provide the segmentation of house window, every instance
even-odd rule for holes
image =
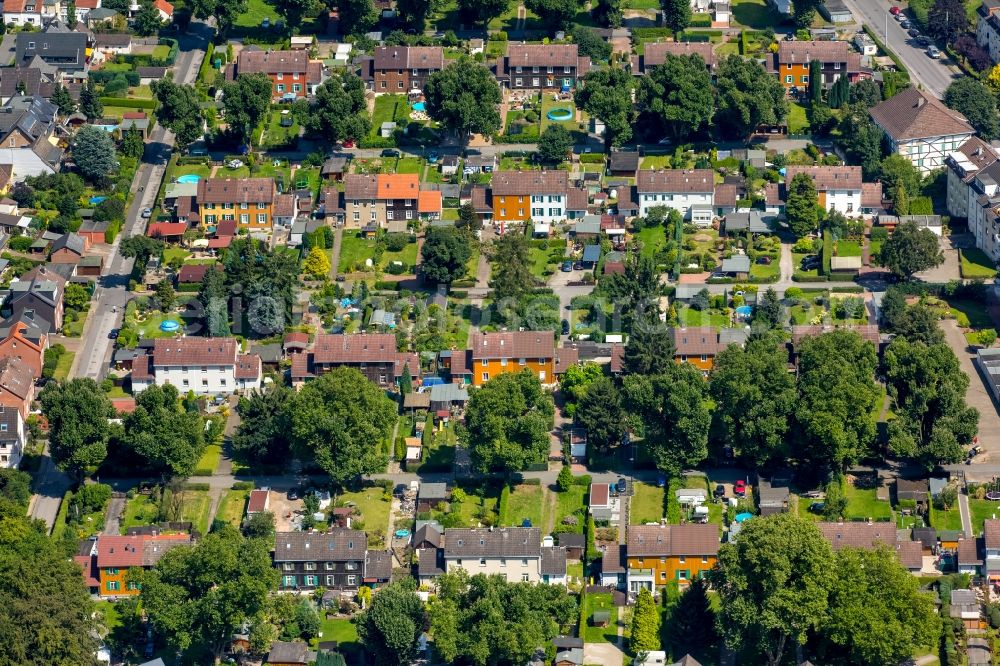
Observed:
[[[526,364],[526,360],[525,358],[521,358],[520,360],[519,358],[519,365],[523,366]]]
[[[347,585],[352,586],[356,585],[356,576],[354,575],[348,575],[347,578]]]
[[[309,571],[315,571],[317,566],[315,562],[307,562],[305,563],[304,564],[304,570]]]
[[[690,573],[686,570],[678,570],[677,575],[679,580],[688,580],[689,574]]]
[[[504,567],[506,566],[506,558],[501,558],[500,563],[501,566]]]
[[[546,373],[544,370],[540,371],[539,372],[539,380],[544,382],[546,379]]]
[[[392,220],[393,219],[394,211],[390,210],[388,210],[387,213],[387,218],[388,220]]]
[[[805,75],[801,76],[801,81],[804,85],[805,84],[809,83],[809,77],[808,75]]]
[[[520,88],[523,84],[523,79],[519,77],[515,79],[515,86]]]
[[[183,386],[187,387],[188,385],[189,387],[189,380],[187,379],[183,379],[182,382]]]
[[[318,584],[318,576],[314,575],[306,575],[305,578],[305,585],[310,586],[314,586]]]
[[[500,210],[500,216],[501,218],[505,218],[507,216],[506,209],[502,208]]]
[[[703,354],[701,356],[701,361],[703,362],[707,362],[707,355]]]
[[[484,372],[481,376],[482,380],[482,382],[487,382],[489,379],[489,373]]]
[[[283,74],[279,72],[276,76],[276,79],[280,81],[283,80]]]
[[[486,565],[486,558],[480,558],[479,565],[481,567],[485,567]]]
[[[371,220],[374,221],[375,221],[377,217],[376,212],[377,211],[373,210],[371,212]]]
[[[522,68],[521,66],[517,66],[516,69],[516,73],[522,73]]]
[[[397,85],[397,86],[399,89],[403,89],[404,87],[404,85],[402,81],[399,81]]]
[[[135,590],[139,589],[139,585],[137,583],[133,582],[129,582],[126,587],[130,590]]]
[[[666,580],[666,572],[661,570],[660,575],[661,580]]]
[[[384,80],[380,82],[380,87],[384,89],[386,88],[386,83]]]
[[[523,573],[521,577],[521,581],[524,582],[529,582],[529,576],[527,573]]]
[[[108,591],[118,591],[120,588],[120,583],[117,581],[109,581],[107,584]]]
[[[247,210],[249,206],[248,207],[248,203],[244,202],[240,204],[240,209],[243,210]]]
[[[266,224],[267,220],[267,218],[266,214],[258,214],[257,217],[257,223],[260,224]]]
[[[702,556],[701,561],[703,564],[707,564],[708,562],[708,557],[706,556]]]
[[[31,41],[29,42],[28,43],[28,49],[35,49],[35,42]]]
[[[532,86],[535,87],[539,87],[539,81],[540,81],[538,77],[533,77],[532,80]]]
[[[571,67],[569,66],[564,66],[564,73],[569,74],[571,73]]]
[[[413,215],[413,211],[411,210],[406,210],[406,219],[408,220],[412,219]]]
[[[502,359],[501,360],[501,365],[502,367],[506,367],[507,365],[508,359],[504,358]]]
[[[260,210],[266,210],[267,208],[267,204],[263,202],[261,202],[257,204],[257,209]]]
[[[686,560],[686,557],[682,556],[679,556],[679,563],[681,564],[685,564]]]
[[[244,224],[249,224],[249,215],[247,214],[241,214],[240,217],[240,223],[246,225]]]
[[[220,380],[220,384],[223,386],[226,386],[227,384],[227,380],[223,378],[223,379]]]
[[[787,75],[785,78],[785,83],[790,84],[794,83],[793,82],[793,79],[794,77],[790,75]]]
[[[289,562],[285,562],[282,566],[284,571],[294,571],[295,567],[294,563]]]
[[[294,587],[296,584],[296,577],[292,575],[287,575],[282,577],[282,585],[285,587]]]
[[[528,560],[526,559],[522,559],[521,561],[521,565],[523,566],[527,566],[528,564]]]
[[[353,219],[356,221],[359,221],[360,219],[360,212],[358,211],[354,211],[353,215]]]
[[[277,84],[276,87],[276,91],[279,93],[283,93],[285,92],[285,88],[284,84]]]
[[[119,573],[119,569],[117,568],[108,568],[107,571],[108,575],[118,575]]]

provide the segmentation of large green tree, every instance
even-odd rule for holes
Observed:
[[[288,26],[292,28],[299,28],[306,16],[314,14],[316,10],[325,5],[317,0],[282,0],[279,2],[275,2],[274,5],[281,15]]]
[[[424,628],[425,622],[425,613],[423,603],[418,596],[412,578],[401,582],[394,583],[376,592],[372,599],[371,606],[357,618],[358,635],[368,652],[374,656],[376,664],[380,666],[409,663],[416,653],[418,639]]]
[[[466,267],[472,252],[470,235],[455,228],[432,228],[427,231],[421,251],[421,273],[424,279],[434,283],[449,284],[465,275]]]
[[[580,9],[579,0],[525,0],[524,5],[528,10],[539,16],[548,28],[552,31],[568,28]]]
[[[537,154],[545,163],[556,164],[563,162],[572,151],[573,145],[573,137],[567,128],[563,124],[553,123],[546,128],[539,137]]]
[[[244,142],[250,142],[254,132],[270,108],[273,87],[270,79],[262,72],[252,74],[242,74],[234,81],[223,86],[223,102],[225,106],[225,116],[231,133]]]
[[[341,140],[363,137],[368,134],[371,122],[367,109],[364,84],[361,79],[350,73],[334,73],[317,89],[315,97],[309,108],[309,112],[305,119],[305,127],[312,134],[323,138],[332,143]]]
[[[939,244],[939,239],[929,228],[919,226],[915,221],[907,221],[897,226],[888,240],[883,243],[877,256],[877,262],[901,278],[911,279],[914,273],[930,269],[940,265],[945,259]]]
[[[862,167],[863,175],[866,180],[878,178],[881,165],[882,152],[881,148],[882,136],[882,130],[872,122],[868,113],[869,106],[864,103],[860,102],[849,105],[843,111],[839,127],[839,137],[838,142],[843,148],[849,161]]]
[[[663,24],[669,28],[675,33],[683,32],[690,24],[692,16],[691,2],[683,0],[660,0],[662,12]]]
[[[382,471],[386,463],[386,455],[381,452],[384,443],[390,435],[396,418],[396,406],[383,392],[355,369],[340,367],[306,384],[289,404],[289,431],[294,451],[303,459],[313,461],[338,483],[343,483],[363,475]]]
[[[634,117],[634,107],[631,94],[633,86],[632,75],[620,67],[610,67],[592,71],[585,76],[584,87],[576,92],[576,101],[586,112],[602,121],[605,126],[605,148],[622,145],[632,137]]]
[[[530,294],[534,287],[535,280],[530,270],[529,247],[524,235],[516,233],[509,233],[501,236],[493,241],[487,251],[491,265],[490,284],[495,301],[518,301]]]
[[[875,347],[855,332],[843,329],[805,338],[798,344],[799,362],[798,400],[793,427],[799,442],[797,454],[802,463],[815,472],[839,472],[856,463],[869,452],[875,440],[878,401],[880,394],[874,380],[877,358]]]
[[[699,578],[691,583],[678,600],[670,615],[669,635],[675,654],[685,654],[695,652],[710,654],[717,646],[719,637],[716,628],[715,613],[707,592],[708,586],[705,578]]]
[[[560,626],[572,621],[576,613],[576,603],[562,586],[507,582],[505,576],[468,575],[460,571],[440,577],[438,584],[438,594],[430,607],[430,630],[435,638],[435,648],[445,663],[461,663],[476,666],[497,666],[501,664],[527,664],[539,646],[546,644],[559,633]]]
[[[638,596],[632,613],[630,637],[630,645],[631,651],[637,654],[661,649],[660,632],[661,619],[659,610],[649,590],[643,586]]]
[[[166,552],[153,569],[140,575],[142,606],[158,635],[163,636],[172,648],[193,656],[207,654],[217,663],[236,630],[266,608],[270,593],[276,589],[280,573],[272,566],[268,543],[262,539],[246,539],[232,526],[225,526],[220,530],[206,535],[192,547],[178,547]]]
[[[88,78],[87,83],[80,92],[80,98],[79,110],[87,117],[88,121],[92,121],[103,116],[103,105],[92,80]]]
[[[94,380],[87,378],[77,378],[64,383],[49,382],[39,395],[42,411],[49,424],[48,440],[50,453],[56,466],[80,480],[87,471],[96,469],[104,460],[107,455],[107,445],[112,432],[109,420],[115,414],[110,401]]]
[[[640,82],[637,93],[640,110],[650,113],[662,123],[669,137],[676,141],[691,134],[697,134],[707,128],[713,117],[715,105],[714,89],[709,71],[700,55],[692,54],[684,56],[668,55],[664,64],[654,67]]]
[[[928,345],[922,342],[912,342],[898,336],[887,348],[885,354],[886,382],[893,401],[896,418],[889,422],[889,443],[894,454],[913,458],[929,472],[939,464],[960,462],[978,429],[979,412],[965,403],[965,396],[970,380],[962,370],[954,351],[945,343]]]
[[[141,36],[146,37],[157,34],[163,26],[163,22],[158,9],[151,0],[147,0],[140,5],[140,9],[136,14],[134,19],[133,26],[137,34]]]
[[[458,5],[461,15],[470,22],[487,23],[493,19],[500,16],[506,12],[509,6],[510,0],[458,0]]]
[[[939,619],[930,595],[920,590],[920,581],[903,568],[892,548],[881,546],[873,550],[845,548],[837,552],[832,570],[827,574],[831,581],[828,613],[820,630],[825,656],[819,663],[882,664],[904,663],[922,646],[934,644],[939,637]]]
[[[788,105],[784,88],[777,78],[756,61],[732,54],[720,63],[717,79],[717,97],[715,121],[725,135],[746,140],[759,125],[774,125],[780,123],[787,115]]]
[[[467,406],[466,421],[468,432],[468,443],[474,467],[480,472],[513,472],[522,470],[528,465],[544,461],[549,449],[549,435],[552,425],[554,410],[552,397],[542,389],[540,381],[532,372],[525,370],[518,373],[506,373],[492,378],[483,386],[472,393]]]
[[[49,100],[57,106],[59,113],[65,116],[71,114],[76,111],[76,104],[66,87],[59,83],[57,83]]]
[[[699,370],[689,363],[671,364],[663,375],[651,377],[632,375],[625,378],[625,393],[639,429],[644,438],[644,444],[658,469],[672,477],[678,477],[683,470],[698,466],[707,456],[708,435],[711,419],[708,398],[708,386]]]
[[[498,131],[501,125],[499,106],[502,100],[499,85],[490,70],[467,57],[463,57],[429,76],[424,88],[428,115],[449,130],[458,134],[464,143],[472,133],[490,135]]]
[[[234,452],[248,461],[258,463],[262,462],[275,463],[287,460],[290,447],[287,410],[293,396],[291,390],[283,386],[275,385],[262,390],[253,391],[242,397],[237,405],[237,412],[240,417],[240,424],[232,439],[232,447]]]
[[[813,178],[807,173],[798,173],[793,177],[788,189],[786,205],[786,215],[789,226],[796,236],[803,237],[815,232],[818,228],[819,214],[817,192]]]
[[[192,86],[178,85],[170,77],[153,81],[151,88],[158,101],[156,116],[159,123],[175,133],[177,146],[182,150],[202,137],[204,124],[200,109],[200,96]]]
[[[73,140],[73,147],[72,152],[73,160],[80,172],[86,179],[92,182],[106,179],[117,170],[117,162],[114,142],[108,133],[99,127],[92,125],[86,125],[77,132]]]
[[[756,518],[746,523],[737,540],[721,546],[717,566],[708,575],[713,588],[718,592],[721,601],[718,622],[720,634],[730,648],[761,658],[758,662],[774,666],[781,664],[792,645],[804,645],[809,634],[821,628],[827,613],[833,558],[831,547],[814,523],[788,513]]]
[[[721,352],[718,356],[710,378],[709,389],[716,406],[713,417],[718,430],[739,456],[755,469],[760,469],[772,461],[785,459],[788,452],[787,441],[790,419],[796,403],[795,381],[787,371],[787,353],[774,337],[766,336],[749,340],[745,347],[731,346]]]
[[[821,0],[793,0],[793,15],[796,27],[802,29],[807,29],[811,26]]]
[[[238,18],[246,13],[248,9],[248,0],[192,0],[187,4],[194,16],[200,19],[214,18],[218,27],[219,36],[225,36]],[[350,0],[358,3],[364,0]]]
[[[962,0],[935,0],[927,14],[927,29],[931,36],[950,45],[954,44],[959,36],[966,32],[968,28],[968,17],[965,10],[965,6]]]
[[[997,111],[997,101],[995,96],[985,84],[978,79],[964,75],[950,84],[945,93],[944,101],[949,107],[962,113],[969,121],[983,140],[990,141],[1000,136],[1000,118]]]
[[[167,384],[160,386],[151,386],[136,396],[136,409],[123,418],[123,430],[120,436],[120,443],[125,450],[133,454],[149,469],[166,477],[177,476],[189,476],[194,470],[204,450],[204,420],[199,413],[183,410],[178,403],[178,391],[173,385]]]
[[[588,441],[601,450],[617,444],[626,430],[625,412],[620,392],[613,381],[605,376],[590,384],[578,405],[575,414],[577,421],[587,432]]]
[[[592,10],[592,14],[597,22],[601,25],[611,28],[621,28],[623,21],[623,4],[622,0],[598,0],[595,7]]]
[[[137,160],[142,157],[145,146],[145,142],[142,134],[134,125],[125,132],[122,143],[122,150],[123,154]]]
[[[623,368],[626,373],[644,376],[660,375],[666,373],[673,363],[674,344],[669,329],[654,315],[647,315],[634,322],[628,341],[624,349]]]
[[[880,177],[886,191],[891,192],[898,186],[902,186],[910,197],[920,196],[921,184],[921,176],[920,172],[909,159],[894,152],[882,161],[880,169]]]

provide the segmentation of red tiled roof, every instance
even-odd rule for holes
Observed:
[[[847,63],[850,49],[848,43],[844,41],[783,41],[779,41],[778,62],[782,64],[807,64],[816,59],[822,63]]]
[[[141,380],[150,381],[154,379],[154,378],[150,369],[150,356],[147,354],[141,354],[135,358],[132,365],[131,376],[132,380]]]
[[[132,413],[136,408],[136,403],[134,397],[124,397],[122,398],[112,398],[111,403],[117,414],[122,415]]]
[[[786,171],[786,186],[790,185],[793,177],[803,172],[812,178],[818,193],[830,190],[862,190],[862,172],[860,166],[787,166]]]
[[[706,355],[713,356],[719,352],[720,348],[718,333],[714,327],[690,327],[673,329],[671,333],[675,347],[675,355]]]
[[[714,171],[710,169],[693,169],[687,170],[671,169],[663,170],[640,170],[637,174],[636,186],[638,193],[695,193],[714,192]]]
[[[611,350],[611,356],[610,369],[612,373],[619,373],[622,369],[624,357],[624,346],[620,344],[613,344]]]
[[[556,353],[554,371],[556,375],[560,375],[566,372],[569,367],[579,362],[579,350],[575,347],[564,347],[556,349]]]
[[[313,351],[315,363],[324,364],[359,363],[370,362],[386,362],[394,359],[397,353],[396,348],[396,337],[392,334],[318,334],[316,338]]]
[[[166,0],[154,0],[153,5],[158,9],[164,12],[168,17],[173,15],[174,11],[174,7],[171,3]]]
[[[238,348],[237,341],[233,338],[205,338],[187,337],[176,339],[155,339],[152,351],[153,365],[158,367],[211,365],[218,366],[233,366],[236,362]]]
[[[262,489],[254,489],[250,494],[247,506],[247,513],[255,513],[264,511],[267,509],[269,497],[269,491]]]
[[[418,213],[440,213],[442,209],[442,193],[439,191],[418,191]]]
[[[645,70],[665,63],[668,55],[681,56],[696,54],[700,56],[707,66],[714,69],[716,64],[716,59],[714,51],[714,45],[708,42],[661,42],[657,43],[646,44],[644,49],[643,66]]]
[[[249,178],[243,179],[221,178],[208,178],[199,181],[197,191],[197,200],[200,206],[207,203],[218,204],[240,204],[273,203],[275,187],[273,178]]]
[[[592,507],[604,507],[608,505],[610,493],[609,484],[605,483],[592,483],[590,487],[590,498],[589,505]]]
[[[920,541],[904,541],[896,543],[896,554],[901,564],[906,568],[912,570],[918,570],[922,568],[922,547]]]
[[[881,182],[875,183],[862,183],[861,196],[861,206],[867,208],[879,208],[882,206],[883,192],[883,187]]]
[[[525,44],[509,43],[507,50],[508,65],[512,68],[519,66],[543,66],[576,67],[579,63],[578,44]]]
[[[511,358],[533,358],[542,359],[555,358],[555,347],[553,335],[550,331],[520,331],[516,332],[477,333],[470,334],[469,343],[473,360]]]
[[[661,556],[682,556],[717,555],[720,543],[718,526],[711,524],[686,524],[680,525],[629,526],[627,532],[627,557]]]
[[[984,528],[983,533],[986,548],[991,550],[1000,549],[1000,520],[994,519],[986,519],[984,522]]]
[[[291,347],[304,349],[308,346],[309,340],[309,334],[302,332],[292,332],[287,334],[286,334],[283,341],[285,348],[289,348]]]
[[[186,223],[155,222],[150,224],[147,229],[147,236],[154,238],[167,237],[182,237],[189,227]]]
[[[74,556],[73,560],[81,567],[85,585],[89,588],[100,587],[99,572],[96,563],[96,557],[89,555],[82,555],[80,556]]]
[[[872,548],[881,543],[895,549],[896,541],[895,523],[883,522],[868,523],[864,522],[819,522],[817,525],[828,542],[830,542],[835,551],[845,547],[862,548]]]
[[[263,73],[271,75],[282,74],[305,74],[310,56],[307,51],[295,50],[252,50],[246,49],[241,51],[237,59],[237,70],[240,74]]]
[[[236,379],[247,379],[251,380],[259,377],[261,369],[261,361],[260,356],[253,354],[244,354],[237,357],[234,375]]]
[[[177,274],[177,279],[179,283],[190,284],[201,283],[209,269],[217,270],[221,270],[220,265],[200,264],[185,264],[179,270]]]
[[[493,196],[524,196],[534,194],[562,194],[568,192],[568,172],[560,170],[549,170],[547,171],[498,171],[494,173],[491,182]]]
[[[97,554],[96,558],[98,568],[111,568],[126,569],[130,567],[141,567],[143,563],[143,536],[127,536],[101,535],[97,542]]]
[[[215,234],[217,237],[232,236],[236,235],[237,229],[237,224],[236,220],[222,220],[217,223]]]
[[[375,70],[421,69],[425,70],[444,69],[444,52],[443,47],[397,46],[376,47],[374,54],[374,66]]]

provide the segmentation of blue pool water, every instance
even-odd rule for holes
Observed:
[[[198,183],[201,178],[198,174],[187,174],[181,176],[176,179],[178,183]]]
[[[574,116],[573,112],[567,108],[557,108],[551,110],[546,114],[549,120],[558,121],[563,121],[568,120]]]
[[[92,205],[97,205],[109,198],[105,196],[94,196],[89,199],[89,203]]]
[[[748,305],[743,305],[736,308],[735,307],[735,311],[738,316],[745,317],[752,315],[752,307]]]
[[[175,332],[180,328],[180,324],[174,320],[166,320],[160,323],[160,329],[165,332]]]
[[[415,102],[417,103],[413,103],[412,108],[414,111],[418,111],[422,112],[426,110],[426,106],[424,102]]]

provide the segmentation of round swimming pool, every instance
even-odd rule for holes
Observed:
[[[198,174],[187,174],[181,176],[176,179],[178,183],[198,183],[201,178]]]
[[[164,320],[160,325],[160,329],[164,332],[176,332],[180,327],[179,321],[171,320]]]
[[[412,104],[412,108],[414,111],[418,111],[422,112],[426,110],[426,106],[425,102],[416,102]]]
[[[557,108],[555,109],[551,109],[546,115],[549,120],[558,121],[563,121],[571,119],[573,117],[573,113],[570,109],[564,108]]]
[[[747,305],[743,305],[736,308],[735,307],[735,311],[737,315],[743,317],[749,317],[752,313],[752,306]]]

